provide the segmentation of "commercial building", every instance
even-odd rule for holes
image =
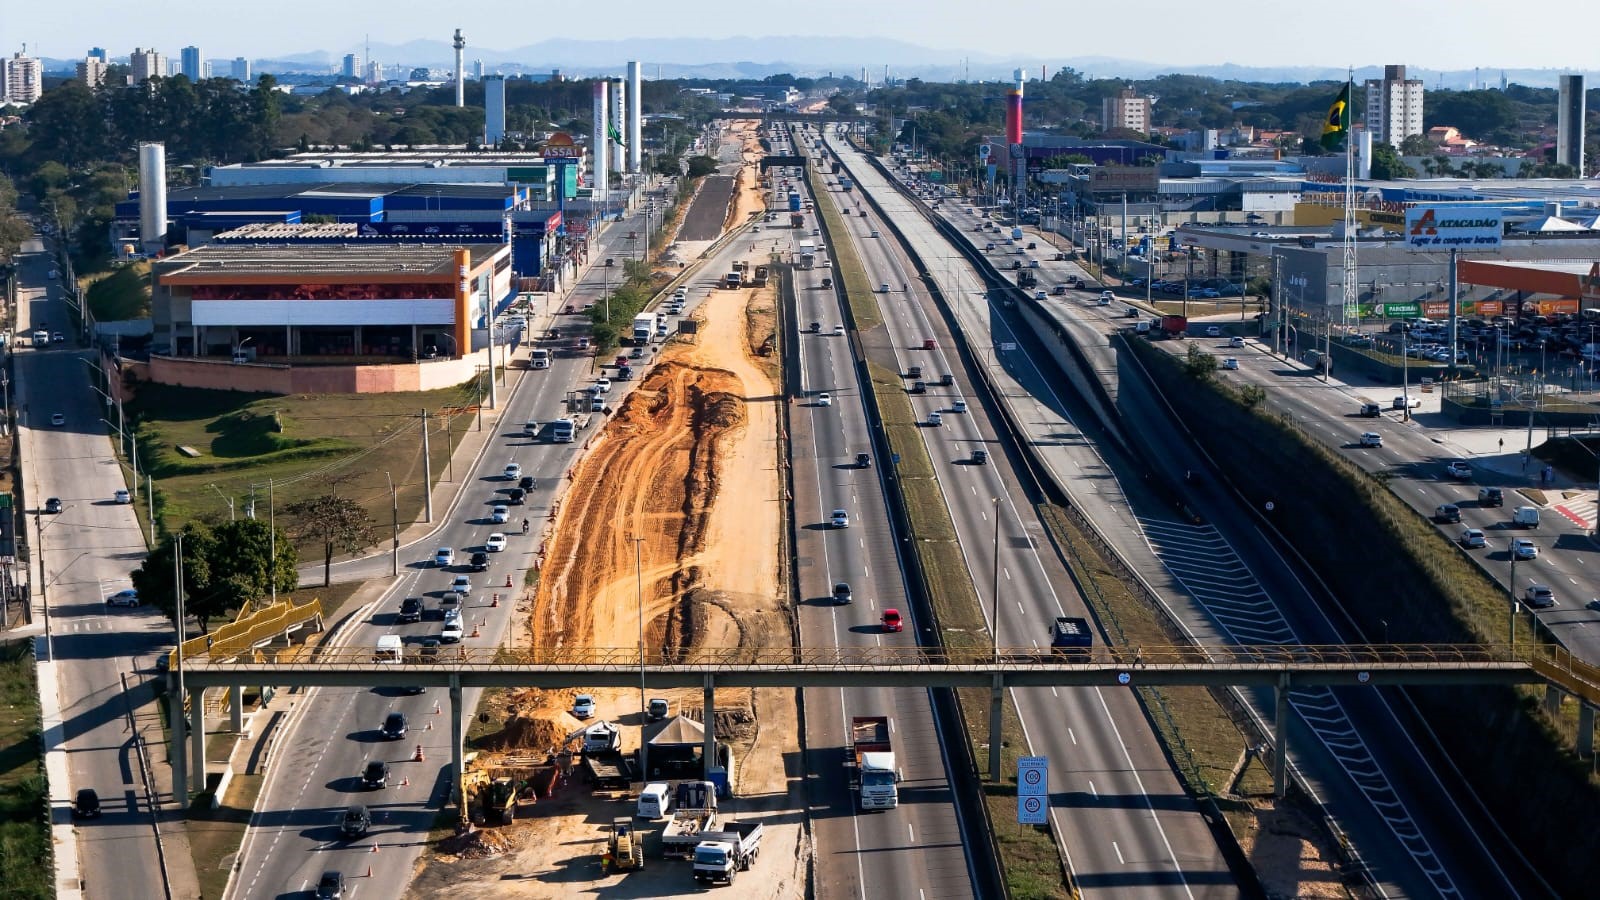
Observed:
[[[469,151],[462,149],[419,149],[389,152],[315,151],[297,153],[278,159],[213,167],[207,171],[207,181],[214,186],[257,185],[308,185],[333,182],[398,185],[429,184],[482,184],[513,185],[525,191],[531,201],[548,201],[579,196],[578,173],[582,155],[557,155],[578,149],[568,138],[559,150],[542,153],[519,151]],[[549,142],[555,144],[559,134]]]
[[[252,81],[251,62],[247,59],[243,57],[236,57],[232,62],[230,68],[230,77],[235,80],[247,84]]]
[[[19,104],[31,104],[37,101],[42,94],[42,65],[40,59],[27,57],[19,52],[4,61],[0,69],[0,102]]]
[[[1104,128],[1108,130],[1121,128],[1147,134],[1151,129],[1153,99],[1139,94],[1131,87],[1123,89],[1117,96],[1104,98],[1102,102],[1102,119]]]
[[[1423,134],[1424,86],[1421,79],[1406,79],[1406,67],[1402,65],[1386,65],[1383,79],[1370,79],[1365,82],[1366,102],[1365,119],[1367,130],[1373,134],[1373,140],[1386,142],[1397,149],[1406,137]]]
[[[1556,146],[1556,163],[1573,166],[1580,178],[1584,173],[1585,162],[1586,112],[1585,79],[1580,73],[1559,76],[1558,107],[1558,134]]]
[[[197,82],[206,76],[204,58],[201,49],[195,46],[187,46],[180,51],[180,63],[179,72],[193,82]]]
[[[283,393],[322,390],[340,392],[433,389],[469,379],[475,364],[485,364],[490,312],[514,295],[509,246],[502,244],[358,244],[216,243],[156,262],[152,268],[153,353],[147,377],[158,382]]]
[[[136,47],[130,55],[130,80],[133,85],[138,85],[148,80],[166,77],[167,73],[167,65],[165,57],[154,49],[146,50]]]
[[[75,65],[76,72],[75,76],[78,81],[92,90],[103,85],[107,68],[107,63],[93,56],[89,56]]]
[[[346,54],[343,58],[340,73],[341,77],[349,79],[355,79],[361,77],[362,71],[360,57],[356,54]]]
[[[506,83],[504,77],[496,75],[482,79],[485,99],[485,126],[484,141],[487,146],[494,146],[504,138],[506,129],[506,112],[505,93]]]

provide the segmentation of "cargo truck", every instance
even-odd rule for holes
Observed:
[[[805,221],[803,213],[796,211],[790,213],[790,228],[804,228]]]
[[[1166,315],[1160,317],[1159,324],[1160,329],[1168,336],[1181,339],[1187,334],[1188,322],[1186,316],[1176,315]]]
[[[749,869],[759,854],[764,827],[760,822],[732,822],[724,824],[724,831],[704,834],[704,840],[696,845],[693,856],[693,875],[696,883],[733,883],[737,872]]]
[[[839,185],[842,191],[848,192],[853,190],[853,183],[850,178],[841,175],[838,180]]]
[[[683,781],[676,786],[672,815],[662,834],[662,855],[667,858],[692,859],[696,848],[704,839],[707,833],[719,830],[715,785],[708,781]]]
[[[732,289],[738,289],[741,285],[742,279],[742,275],[739,271],[734,271],[729,273],[725,276],[724,283],[725,288]]]
[[[858,804],[861,809],[892,809],[898,806],[897,784],[899,777],[892,745],[890,719],[886,716],[852,716],[845,761],[850,788],[858,792]]]
[[[1085,618],[1060,616],[1055,618],[1050,630],[1052,652],[1078,658],[1088,658],[1092,650],[1093,635],[1088,622]]]
[[[753,285],[756,287],[763,287],[767,284],[769,273],[769,267],[765,265],[759,265],[754,268]]]
[[[814,267],[816,258],[816,248],[814,242],[810,241],[802,241],[799,245],[799,258],[800,266],[805,269],[810,269]]]
[[[636,316],[633,322],[632,339],[635,344],[642,345],[648,344],[651,337],[655,333],[658,314],[654,313],[643,313]]]
[[[800,194],[796,191],[790,191],[787,198],[789,212],[799,212],[802,208],[802,200]]]

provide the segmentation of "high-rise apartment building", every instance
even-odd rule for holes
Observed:
[[[76,79],[92,90],[103,86],[107,67],[107,63],[91,54],[76,64]]]
[[[351,54],[347,54],[343,57],[340,75],[344,78],[351,79],[361,78],[362,70],[360,58],[357,54]]]
[[[243,57],[236,57],[232,62],[230,68],[230,77],[235,80],[247,84],[251,82],[251,62],[247,59]]]
[[[133,84],[137,85],[148,80],[166,77],[167,73],[166,60],[160,53],[153,49],[145,50],[136,47],[130,56],[130,77]]]
[[[204,59],[201,49],[195,46],[190,46],[182,49],[180,55],[180,63],[179,72],[193,82],[197,82],[206,76],[204,64]]]
[[[365,81],[369,84],[382,84],[384,81],[382,64],[374,60],[368,60],[366,67]]]
[[[1151,126],[1153,99],[1147,96],[1139,95],[1132,87],[1123,89],[1116,97],[1104,98],[1102,102],[1102,116],[1105,130],[1121,128],[1147,134]]]
[[[1407,79],[1405,65],[1386,65],[1383,79],[1370,79],[1365,82],[1366,102],[1365,122],[1367,130],[1373,134],[1373,140],[1386,142],[1397,149],[1408,136],[1423,134],[1424,85],[1422,79]]]
[[[4,60],[3,67],[0,71],[0,103],[30,104],[38,100],[42,93],[42,65],[40,59],[25,57],[21,52],[17,52],[9,59]]]
[[[1559,76],[1558,107],[1558,135],[1556,145],[1556,163],[1574,166],[1581,178],[1584,173],[1586,128],[1585,124],[1586,110],[1585,77],[1580,74]]]
[[[109,63],[109,59],[107,51],[103,48],[99,47],[93,47],[86,56],[97,59],[103,63]]]

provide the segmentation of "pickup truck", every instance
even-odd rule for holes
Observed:
[[[733,883],[737,872],[749,869],[758,855],[764,830],[761,822],[729,822],[723,831],[703,835],[703,839],[694,849],[693,875],[696,883]]]

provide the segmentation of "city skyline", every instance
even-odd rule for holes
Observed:
[[[155,47],[174,57],[183,46],[199,46],[210,59],[258,59],[323,52],[335,60],[366,42],[389,44],[445,40],[460,27],[473,47],[503,52],[547,40],[651,40],[740,38],[760,30],[769,36],[880,38],[926,47],[926,64],[957,64],[964,55],[990,64],[1016,58],[1034,63],[1095,57],[1160,64],[1181,72],[1185,66],[1372,66],[1400,60],[1418,69],[1509,68],[1582,68],[1592,64],[1575,45],[1550,43],[1547,29],[1532,17],[1503,17],[1503,5],[1481,0],[1457,0],[1447,17],[1431,6],[1348,0],[1336,16],[1323,7],[1302,7],[1259,0],[1216,0],[1202,6],[1178,0],[1150,0],[1133,20],[1122,6],[1097,8],[1021,0],[984,17],[951,0],[878,0],[871,21],[852,27],[861,5],[843,0],[815,0],[806,6],[807,18],[775,21],[750,16],[748,5],[725,0],[703,0],[693,17],[662,13],[668,8],[638,0],[616,0],[607,19],[614,27],[598,36],[585,16],[529,16],[525,5],[498,0],[483,0],[468,9],[414,1],[328,5],[291,0],[268,6],[237,5],[224,17],[181,19],[152,16],[147,9],[99,0],[68,0],[47,6],[12,6],[0,28],[0,46],[8,55],[26,44],[30,55],[79,60],[94,46],[106,46],[113,56],[124,56],[136,46]],[[1428,35],[1428,40],[1397,40],[1394,47],[1372,39],[1374,27],[1394,36]],[[648,63],[705,62],[662,58]],[[882,65],[884,61],[863,58],[857,65]]]

